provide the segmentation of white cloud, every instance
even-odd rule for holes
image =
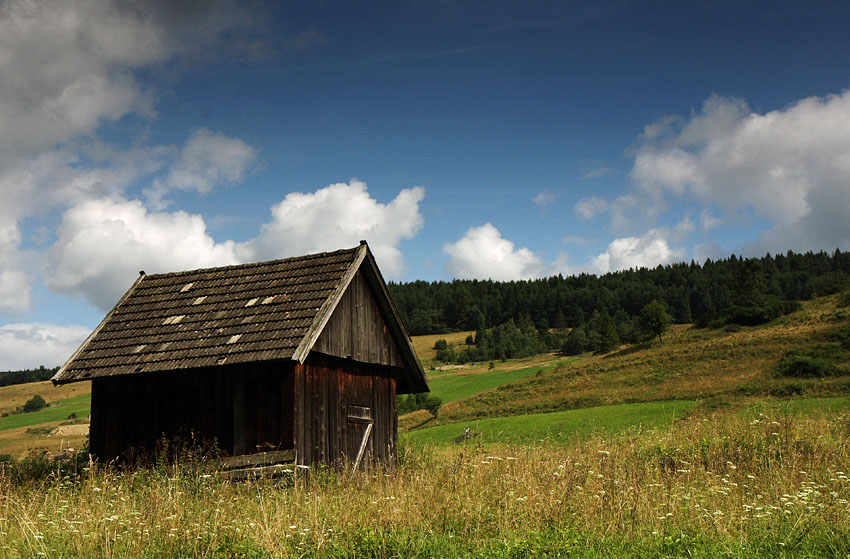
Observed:
[[[550,205],[558,198],[558,194],[545,190],[536,195],[532,200],[532,201],[542,209],[546,208]]]
[[[60,326],[42,323],[29,323],[27,324],[9,324],[0,326],[0,370],[16,370],[35,367],[42,365],[49,367],[61,365],[79,346],[89,333],[89,328],[82,326]]]
[[[29,279],[23,271],[12,269],[0,270],[0,313],[18,314],[22,314],[28,310],[30,306],[30,288]]]
[[[535,254],[527,248],[516,249],[514,243],[502,237],[498,229],[488,222],[484,226],[470,228],[461,239],[453,243],[446,243],[442,249],[450,257],[445,267],[451,277],[467,279],[492,279],[498,281],[505,281],[534,278],[545,275],[546,268]]]
[[[665,236],[665,231],[660,229],[651,229],[643,236],[617,238],[608,245],[606,251],[593,258],[588,267],[591,272],[600,274],[632,268],[637,269],[642,267],[651,268],[661,265],[682,261],[685,257],[685,251],[681,249],[674,249],[670,247]]]
[[[46,284],[53,290],[75,296],[82,296],[103,310],[110,309],[131,284],[141,269],[149,273],[165,272],[237,263],[233,241],[217,243],[208,235],[203,217],[180,211],[169,213],[150,213],[138,200],[128,201],[121,199],[100,199],[87,201],[69,209],[64,213],[57,231],[58,240],[50,249],[50,264]]]
[[[705,231],[712,229],[719,226],[723,223],[722,219],[714,217],[710,211],[706,209],[702,209],[700,216],[700,222],[701,228]]]
[[[0,302],[0,310],[27,311],[29,286],[21,283],[34,281],[38,266],[27,265],[20,227],[23,219],[43,220],[53,209],[70,207],[88,198],[116,196],[133,180],[162,168],[173,148],[159,147],[116,150],[95,139],[100,126],[135,114],[147,120],[155,117],[154,102],[161,92],[154,73],[148,73],[145,85],[136,77],[139,71],[167,65],[169,75],[163,82],[172,79],[176,63],[212,52],[227,37],[228,52],[241,51],[246,39],[255,39],[258,19],[252,9],[228,0],[215,0],[201,4],[149,2],[136,5],[112,0],[90,0],[62,2],[35,2],[28,0],[0,1],[0,195],[0,272],[5,290],[19,288],[14,304]],[[209,182],[234,180],[233,169],[240,169],[238,143],[213,134],[195,138],[215,145],[215,161],[198,172]],[[187,187],[177,179],[198,170],[191,165],[207,153],[201,148],[194,153],[188,149],[174,170],[174,188]],[[146,130],[139,126],[140,139]],[[201,182],[192,187],[203,189]]]
[[[643,135],[631,174],[636,190],[630,194],[641,201],[633,209],[642,211],[663,205],[664,196],[691,197],[730,212],[751,212],[775,225],[773,229],[762,234],[753,247],[754,251],[850,247],[850,95],[849,91],[839,95],[806,98],[783,109],[761,114],[753,111],[741,100],[711,96],[700,111],[689,120],[665,118]],[[705,230],[718,224],[716,219],[706,212],[702,223]]]
[[[162,207],[162,197],[173,189],[197,192],[201,194],[210,193],[216,186],[241,182],[256,158],[256,153],[254,148],[242,140],[201,128],[193,131],[182,151],[179,158],[170,168],[168,175],[162,180],[156,180],[151,188],[145,192],[154,206]]]
[[[589,220],[607,211],[609,207],[609,202],[604,199],[597,197],[586,197],[574,205],[574,212],[576,216],[584,220]]]
[[[291,193],[271,209],[272,220],[263,226],[258,237],[238,246],[238,256],[245,261],[271,259],[354,246],[362,239],[367,240],[384,274],[389,278],[397,278],[403,269],[403,258],[398,246],[401,241],[416,236],[425,221],[419,211],[419,204],[425,196],[425,188],[417,187],[401,190],[394,200],[387,204],[380,203],[371,197],[364,182],[353,180],[348,183],[333,184],[311,193]]]

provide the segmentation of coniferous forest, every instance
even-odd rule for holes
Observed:
[[[730,257],[701,264],[693,262],[609,273],[599,277],[587,274],[522,281],[456,280],[449,282],[431,282],[389,283],[389,289],[411,334],[416,335],[476,330],[476,346],[485,339],[490,340],[507,330],[521,332],[526,337],[532,326],[539,334],[562,331],[562,338],[542,340],[548,347],[559,346],[567,353],[606,349],[621,343],[631,343],[647,338],[646,328],[642,328],[641,314],[652,302],[660,302],[674,323],[694,323],[700,326],[720,326],[726,324],[753,325],[763,323],[795,309],[797,302],[850,288],[850,253],[836,250],[830,254],[825,252],[789,253],[753,258]],[[500,349],[486,354],[471,348],[465,359],[478,360],[498,357]],[[446,355],[446,360],[455,360],[457,356]],[[572,329],[570,343],[566,329]]]

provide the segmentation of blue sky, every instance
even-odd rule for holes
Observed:
[[[850,249],[850,8],[839,2],[571,2],[567,3],[449,2],[320,3],[148,2],[135,7],[106,0],[47,2],[11,0],[0,5],[0,361],[0,370],[62,363],[142,270],[154,273],[281,257],[352,246],[367,238],[387,279],[400,281],[463,278],[521,279],[556,274],[595,273],[688,260],[783,251]]]

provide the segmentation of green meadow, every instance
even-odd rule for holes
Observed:
[[[54,402],[44,409],[34,412],[11,414],[6,417],[0,417],[0,431],[8,430],[23,427],[35,426],[44,423],[49,423],[68,419],[71,414],[79,418],[85,418],[90,414],[91,402],[91,394],[86,394]]]

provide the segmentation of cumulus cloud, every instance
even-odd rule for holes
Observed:
[[[174,60],[178,56],[190,56],[211,51],[226,36],[231,49],[256,39],[259,16],[238,2],[222,1],[182,3],[166,2],[127,3],[110,0],[92,0],[73,2],[34,2],[26,0],[8,0],[0,4],[0,50],[3,54],[0,64],[0,131],[14,131],[0,134],[0,153],[26,155],[39,152],[77,135],[91,133],[103,120],[115,120],[129,113],[152,115],[154,94],[134,78],[133,71]]]
[[[169,213],[151,213],[137,200],[129,201],[122,199],[100,199],[88,201],[67,209],[57,230],[58,240],[50,249],[49,258],[50,264],[46,283],[51,289],[66,294],[83,297],[103,310],[110,309],[131,284],[140,270],[153,273],[231,264],[236,263],[235,244],[231,241],[216,243],[208,233],[203,217],[180,211]]]
[[[194,191],[201,194],[210,193],[216,186],[241,182],[255,160],[256,153],[254,148],[242,140],[201,128],[196,130],[191,134],[178,159],[171,167],[165,179],[156,179],[151,188],[145,191],[154,207],[163,207],[162,198],[171,190]]]
[[[12,269],[0,270],[0,313],[17,314],[22,314],[28,310],[30,305],[30,288],[29,279],[23,271]]]
[[[449,257],[445,270],[454,278],[469,279],[492,279],[498,281],[505,281],[534,278],[545,275],[546,268],[539,258],[528,248],[516,248],[513,242],[502,237],[498,229],[488,222],[480,227],[471,227],[462,238],[453,243],[446,243],[442,249]]]
[[[246,261],[270,259],[353,246],[363,239],[367,240],[384,274],[390,278],[399,277],[403,267],[403,258],[398,246],[401,240],[415,237],[425,222],[419,211],[419,204],[426,194],[423,187],[404,189],[388,204],[381,203],[371,197],[364,182],[356,180],[350,182],[333,184],[311,193],[290,193],[278,204],[271,208],[272,220],[263,225],[257,238],[237,246],[239,258]]]
[[[706,100],[701,111],[689,119],[665,118],[647,128],[637,149],[631,177],[636,190],[631,194],[642,202],[635,206],[662,204],[665,197],[690,197],[729,212],[749,212],[772,223],[775,228],[764,233],[751,245],[754,251],[850,247],[850,95],[849,91],[839,95],[805,98],[785,108],[762,114],[751,110],[743,100],[713,96]],[[707,213],[702,223],[706,229],[717,224]]]
[[[642,236],[637,236],[618,238],[611,242],[604,252],[593,258],[588,267],[591,272],[600,274],[633,268],[637,269],[643,267],[650,268],[660,265],[669,264],[684,260],[685,256],[685,250],[671,248],[665,236],[666,231],[659,229],[652,229]]]
[[[155,102],[162,89],[155,78],[156,73],[149,73],[144,84],[137,76],[140,71],[167,65],[170,74],[162,83],[172,78],[175,66],[208,55],[227,39],[228,52],[247,52],[263,32],[255,9],[230,0],[215,0],[203,3],[150,2],[138,4],[109,0],[88,0],[76,2],[34,2],[27,0],[0,1],[0,191],[4,197],[0,209],[0,271],[5,289],[34,281],[34,268],[26,266],[20,223],[27,218],[41,219],[57,208],[66,208],[89,198],[115,196],[131,181],[162,168],[172,148],[161,146],[117,150],[96,140],[100,126],[133,115],[145,121],[155,118]],[[210,133],[198,132],[168,179],[168,188],[193,188],[201,191],[216,182],[239,181],[246,167],[239,162],[246,149],[235,141]],[[25,310],[29,285],[16,299],[15,311]],[[214,153],[215,164],[203,166],[207,154]],[[188,177],[201,177],[190,184]]]
[[[26,324],[9,324],[0,326],[0,370],[16,370],[41,366],[50,367],[61,365],[79,346],[89,333],[89,328],[82,326],[62,326],[40,323],[28,323]]]

